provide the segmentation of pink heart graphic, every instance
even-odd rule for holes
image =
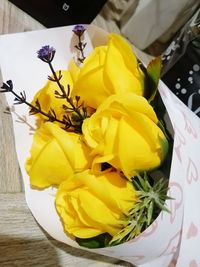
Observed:
[[[177,262],[176,258],[175,260],[174,258],[169,265],[168,267],[175,267]]]
[[[189,267],[198,267],[197,262],[194,260],[192,260],[189,265]]]
[[[186,113],[182,112],[183,118],[184,116],[185,126],[185,130],[190,134],[196,139],[197,137],[197,133],[193,126],[191,122],[185,114]]]
[[[170,212],[171,210],[170,217],[170,223],[172,224],[174,221],[176,217],[177,211],[181,206],[183,202],[183,191],[182,186],[178,183],[174,182],[170,182],[172,183],[169,183],[170,190],[169,191],[169,196],[173,198],[172,199],[170,202]]]
[[[198,229],[193,222],[190,224],[190,226],[187,233],[187,239],[189,239],[193,237],[197,236],[198,232]]]
[[[165,255],[169,253],[170,254],[175,254],[179,245],[180,245],[180,238],[182,233],[182,229],[180,230],[173,236],[170,238],[169,236],[169,241],[167,245],[163,251],[160,255],[160,256]]]
[[[186,143],[186,140],[184,136],[181,132],[177,127],[178,126],[174,125],[174,129],[175,133],[176,144],[174,148],[179,161],[182,162],[181,153],[182,153],[181,149],[182,151],[182,145],[183,147]]]
[[[193,181],[195,181],[195,183],[198,179],[198,171],[197,167],[194,162],[193,162],[191,158],[189,158],[189,160],[187,168],[187,181],[190,185],[192,182]]]

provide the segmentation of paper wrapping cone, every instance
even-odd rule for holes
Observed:
[[[136,238],[130,241],[120,245],[108,248],[90,249],[90,251],[101,254],[118,258],[142,267],[171,267],[175,266],[180,267],[197,267],[200,262],[200,254],[198,251],[198,245],[200,245],[200,214],[199,210],[200,196],[200,120],[183,104],[177,99],[161,81],[158,88],[165,105],[173,126],[174,134],[174,144],[169,185],[170,189],[168,194],[174,199],[167,201],[167,205],[172,213],[161,212],[157,219],[141,234]],[[6,81],[12,79],[15,89],[19,92],[25,89],[28,99],[31,100],[37,90],[43,87],[49,74],[48,66],[36,58],[36,52],[41,46],[48,45],[53,46],[57,52],[53,63],[55,69],[66,69],[69,61],[76,53],[74,46],[74,37],[72,33],[72,26],[30,32],[0,36],[0,61],[3,80]],[[16,149],[24,183],[26,199],[28,205],[33,215],[37,221],[53,238],[75,247],[80,247],[77,243],[71,239],[63,232],[63,228],[55,209],[54,203],[55,195],[55,190],[50,188],[45,190],[40,191],[31,189],[28,176],[24,168],[24,163],[29,154],[29,150],[32,142],[31,125],[34,127],[34,117],[28,117],[28,108],[24,105],[15,106],[15,112],[12,113],[13,119]],[[85,51],[86,56],[96,45],[104,44],[107,39],[107,33],[97,27],[91,26],[86,26],[85,39],[87,43]],[[13,98],[11,94],[7,94],[7,102],[12,106],[13,102]],[[26,115],[26,123],[18,123],[15,119],[25,118]]]

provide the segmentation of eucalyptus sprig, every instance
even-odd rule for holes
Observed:
[[[124,224],[124,228],[117,233],[112,239],[108,245],[116,245],[129,240],[137,236],[149,226],[155,219],[158,215],[161,210],[168,212],[170,212],[165,205],[165,200],[170,199],[167,195],[168,188],[167,184],[166,179],[160,179],[157,181],[153,181],[152,186],[150,183],[150,176],[145,172],[141,175],[138,174],[133,180],[133,183],[137,191],[138,195],[138,201],[129,212],[125,215]]]

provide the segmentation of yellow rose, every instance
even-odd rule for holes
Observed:
[[[146,99],[133,93],[113,95],[107,98],[92,116],[84,121],[82,128],[84,137],[87,143],[93,150],[93,155],[95,158],[93,164],[93,170],[98,172],[101,167],[101,163],[107,162],[117,169],[122,170],[125,176],[129,179],[141,171],[154,169],[159,166],[165,157],[168,147],[168,143],[165,136],[159,127],[157,126],[158,120],[153,109]]]
[[[107,46],[102,46],[96,47],[93,51],[85,60],[83,65],[79,72],[72,63],[70,68],[71,74],[75,78],[73,91],[72,96],[79,95],[86,105],[95,108],[95,109],[109,96],[116,93],[133,92],[139,95],[143,95],[144,87],[144,74],[140,68],[138,64],[137,59],[135,55],[132,50],[132,47],[120,36],[116,34],[109,34],[109,41]]]
[[[57,98],[54,91],[59,91],[57,92],[62,93],[57,83],[50,80],[48,80],[48,81],[44,87],[38,91],[34,97],[32,104],[35,105],[36,101],[37,100],[38,100],[42,110],[46,113],[47,113],[52,109],[54,110],[58,119],[62,120],[62,118],[65,113],[63,107],[63,105],[68,105],[66,100],[64,99]],[[70,73],[70,72],[62,70],[61,75],[62,73],[62,78],[60,79],[60,83],[65,86],[66,91],[67,93],[67,85],[69,85],[71,90],[73,85],[72,79]],[[40,119],[48,119],[39,113],[35,115]],[[57,71],[56,73],[58,77],[59,75],[59,71]]]
[[[67,132],[60,128],[56,125],[50,122],[46,122],[35,132],[32,147],[30,152],[31,156],[26,162],[26,170],[30,177],[30,181],[31,185],[36,187],[43,188],[53,185],[59,185],[63,181],[74,173],[80,171],[82,171],[89,168],[91,160],[89,154],[90,150],[80,139],[80,135],[71,132]]]
[[[137,200],[137,194],[131,182],[122,177],[116,172],[111,172],[105,173],[99,176],[95,176],[88,170],[76,174],[65,181],[59,186],[56,197],[56,207],[58,212],[61,217],[65,231],[73,236],[81,238],[90,238],[103,233],[109,233],[112,237],[120,230],[123,228],[123,214],[126,214],[133,206]]]

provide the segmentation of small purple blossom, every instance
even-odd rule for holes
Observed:
[[[39,50],[37,51],[38,57],[39,58],[43,61],[49,63],[53,60],[56,50],[52,47],[48,46],[50,45],[46,45],[44,46]]]
[[[75,26],[74,27],[72,31],[78,36],[81,37],[85,30],[85,27],[82,25],[77,25]]]

